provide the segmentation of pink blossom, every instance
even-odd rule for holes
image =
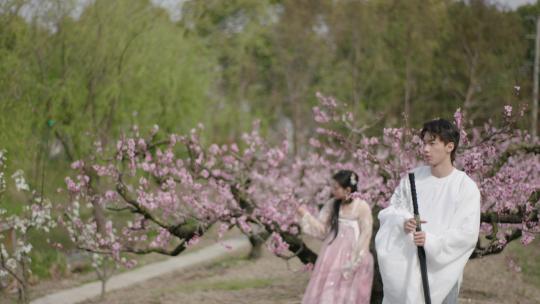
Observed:
[[[280,255],[284,253],[288,250],[289,246],[286,242],[284,242],[280,235],[274,232],[271,235],[267,244],[268,249],[272,252],[278,255]]]
[[[314,107],[313,109],[314,117],[315,121],[316,121],[319,123],[326,123],[330,121],[330,118],[326,112],[322,110],[318,107]]]
[[[76,170],[80,169],[84,167],[84,162],[80,160],[76,161],[71,164],[71,168],[75,170]]]

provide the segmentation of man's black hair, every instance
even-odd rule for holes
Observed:
[[[454,143],[454,148],[451,152],[451,160],[453,164],[455,157],[456,151],[458,147],[460,138],[460,133],[458,129],[454,124],[447,120],[439,118],[428,122],[424,123],[423,127],[421,131],[421,135],[422,141],[427,133],[432,136],[438,137],[442,141],[446,144],[450,143],[450,142]]]

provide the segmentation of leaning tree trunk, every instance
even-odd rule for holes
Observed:
[[[374,272],[372,289],[371,296],[371,304],[377,304],[382,303],[383,297],[383,287],[382,278],[380,274],[377,256],[375,248],[375,237],[380,225],[379,221],[377,216],[373,216],[373,231],[370,246],[370,252],[372,253],[374,261]],[[374,215],[378,214],[379,210],[374,210]]]
[[[254,234],[249,237],[249,241],[251,245],[251,248],[248,257],[249,259],[254,260],[260,258],[262,255],[263,248],[262,247],[268,238],[270,234],[266,231],[262,231],[262,232],[255,234]]]

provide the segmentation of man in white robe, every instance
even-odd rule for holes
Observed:
[[[464,173],[452,166],[459,141],[459,130],[451,123],[441,118],[424,124],[421,134],[424,144],[423,152],[427,165],[414,169],[419,212],[422,222],[422,232],[415,232],[416,222],[413,216],[411,189],[407,175],[402,179],[391,198],[390,205],[379,213],[380,227],[375,239],[378,261],[383,282],[384,303],[393,304],[412,304],[425,303],[417,251],[417,246],[424,246],[426,254],[429,286],[432,304],[457,304],[460,283],[465,265],[474,249],[478,239],[480,222],[480,193],[474,181]]]

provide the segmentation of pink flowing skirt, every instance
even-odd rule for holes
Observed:
[[[353,254],[353,245],[356,239],[354,228],[346,221],[340,220],[339,227],[339,232],[336,238],[330,243],[334,236],[332,231],[324,242],[314,268],[308,285],[306,291],[302,300],[302,304],[362,304],[370,302],[373,274],[373,258],[371,253],[364,254],[361,263],[345,278],[343,269]]]

